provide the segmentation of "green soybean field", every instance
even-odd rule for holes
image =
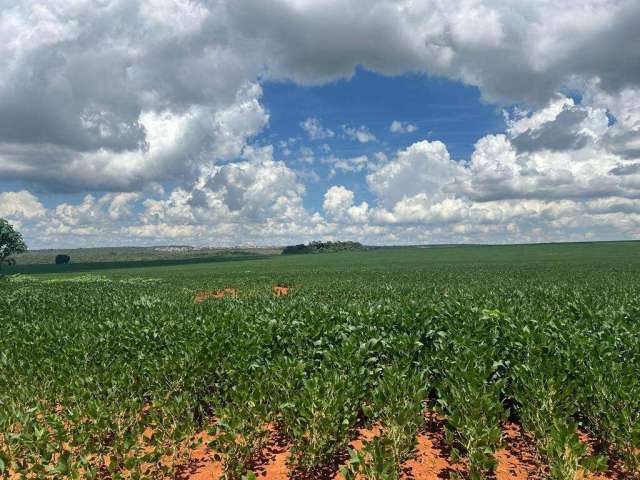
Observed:
[[[433,248],[383,248],[366,251],[292,256],[270,255],[230,257],[224,261],[147,265],[142,262],[58,266],[19,265],[0,279],[0,477],[8,479],[315,479],[484,478],[614,479],[640,478],[640,242],[601,243]]]

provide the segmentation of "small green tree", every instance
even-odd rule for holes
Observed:
[[[8,257],[23,253],[27,251],[27,247],[24,241],[21,233],[17,232],[7,220],[0,218],[0,270],[3,264],[11,265],[15,264],[15,259]]]

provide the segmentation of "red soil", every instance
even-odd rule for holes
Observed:
[[[408,479],[423,480],[433,480],[445,478],[450,478],[450,473],[459,472],[464,472],[463,465],[452,463],[449,458],[449,449],[444,440],[444,421],[434,413],[428,412],[426,415],[426,426],[418,433],[417,440],[416,453],[414,457],[405,463],[403,477]]]
[[[377,425],[374,425],[372,428],[368,429],[363,428],[358,430],[358,436],[350,443],[350,447],[354,449],[358,450],[362,449],[364,445],[364,441],[370,441],[377,436],[379,436],[382,432],[381,428]]]
[[[435,445],[438,445],[428,435],[420,434],[417,439],[418,443],[416,447],[416,456],[405,464],[405,478],[414,479],[434,479],[449,478],[448,472],[459,470],[458,468],[454,469],[448,458],[443,454],[441,449]]]
[[[285,296],[289,294],[289,287],[284,285],[277,285],[273,287],[273,290],[276,296]]]
[[[287,480],[289,477],[289,470],[287,465],[289,461],[290,451],[285,438],[274,427],[270,425],[271,436],[267,447],[263,450],[259,464],[255,466],[254,471],[257,477],[272,480]]]
[[[520,426],[514,423],[508,422],[503,427],[503,436],[506,446],[496,452],[496,457],[498,464],[496,471],[496,478],[505,480],[510,479],[540,479],[545,477],[542,474],[542,469],[538,462],[532,439],[523,432]]]
[[[198,444],[196,448],[191,450],[189,462],[179,468],[176,478],[180,480],[211,480],[220,478],[222,475],[222,463],[213,460],[213,453],[207,444],[213,438],[205,432],[202,432],[196,435],[195,440],[201,439],[202,443]]]
[[[237,290],[233,288],[225,288],[221,290],[207,291],[201,291],[197,292],[194,301],[195,303],[199,304],[211,298],[219,299],[228,296],[237,297]]]

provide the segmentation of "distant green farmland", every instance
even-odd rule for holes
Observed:
[[[72,254],[72,262],[68,265],[57,265],[53,263],[54,253],[48,254],[38,251],[28,263],[23,262],[13,267],[5,267],[4,274],[22,273],[27,274],[67,274],[90,271],[110,276],[117,276],[133,274],[162,276],[180,272],[180,276],[223,275],[241,273],[246,265],[217,265],[221,262],[249,261],[256,260],[262,262],[257,271],[294,271],[299,274],[314,274],[313,268],[366,271],[370,268],[374,270],[381,268],[396,270],[412,269],[417,271],[432,268],[439,265],[452,266],[463,264],[476,267],[517,266],[527,269],[546,266],[581,265],[585,268],[635,268],[640,265],[640,242],[627,241],[621,242],[569,243],[495,246],[379,247],[374,250],[365,252],[343,252],[310,257],[282,257],[277,249],[233,251],[211,251],[193,256],[189,254],[149,254],[149,248],[142,248],[135,255],[124,253],[124,260],[106,254],[103,249],[89,249],[80,256]],[[113,252],[126,251],[130,249],[113,249]],[[74,261],[78,256],[82,261]],[[269,262],[262,264],[266,258]]]

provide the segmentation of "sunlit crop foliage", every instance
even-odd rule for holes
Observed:
[[[519,423],[532,437],[549,479],[570,479],[587,470],[599,470],[616,461],[630,477],[639,471],[640,435],[640,263],[626,250],[604,258],[596,247],[586,253],[548,258],[543,250],[532,256],[477,253],[459,257],[416,250],[338,254],[213,265],[104,272],[104,276],[4,278],[0,283],[0,471],[15,478],[171,478],[196,439],[211,443],[212,453],[222,460],[226,479],[251,478],[252,463],[274,429],[291,445],[290,470],[311,478],[340,452],[347,453],[343,476],[378,479],[400,478],[400,465],[410,457],[427,411],[443,419],[452,458],[464,462],[469,479],[489,478],[496,465],[494,452],[502,446],[501,424],[508,418]],[[360,450],[348,452],[356,427],[376,427],[380,433]],[[193,303],[197,290],[234,287],[239,294]],[[281,282],[291,288],[287,296],[275,297],[271,287]],[[583,442],[585,434],[598,442],[596,452]]]

